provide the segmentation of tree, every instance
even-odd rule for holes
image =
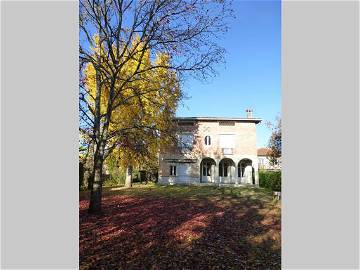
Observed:
[[[134,133],[139,134],[153,129],[153,134],[161,134],[161,127],[144,124],[143,119],[145,115],[140,113],[135,118],[131,118],[131,125],[119,125],[120,119],[127,119],[125,107],[130,103],[135,104],[134,100],[139,100],[137,106],[144,107],[139,97],[154,93],[150,98],[154,102],[155,93],[160,93],[164,89],[162,84],[152,83],[155,78],[150,76],[150,71],[163,70],[174,72],[179,84],[186,78],[187,74],[203,79],[215,74],[214,66],[223,61],[224,51],[217,43],[222,33],[227,31],[226,19],[231,17],[232,11],[228,2],[221,0],[148,0],[137,1],[131,0],[81,0],[79,8],[80,14],[79,20],[80,34],[79,52],[80,56],[80,97],[79,101],[80,119],[80,130],[88,132],[94,146],[93,157],[93,180],[90,199],[89,213],[101,212],[102,180],[102,172],[104,161],[115,149],[124,148],[124,144],[131,143]],[[140,91],[139,86],[142,82],[147,91]],[[93,86],[89,86],[89,76],[94,76],[91,80]],[[166,61],[160,61],[161,58],[166,58]],[[114,111],[119,117],[115,117]]]
[[[181,99],[182,95],[180,89],[178,80],[174,72],[166,68],[148,69],[152,65],[166,65],[168,61],[168,57],[163,54],[158,54],[153,62],[149,58],[149,53],[148,58],[142,68],[149,70],[143,73],[138,77],[142,79],[131,83],[131,87],[137,91],[138,97],[117,108],[113,111],[112,124],[109,130],[116,131],[131,126],[135,128],[122,137],[114,137],[114,140],[121,141],[111,154],[117,157],[122,168],[126,168],[127,174],[126,186],[131,187],[131,178],[132,168],[136,167],[144,169],[152,169],[157,166],[159,149],[169,144],[174,139],[174,126],[171,120],[175,114],[178,103]],[[158,89],[158,91],[153,91],[149,92],[149,89]]]
[[[277,116],[276,123],[274,124],[269,123],[268,126],[272,129],[272,133],[270,138],[269,140],[268,147],[271,149],[269,157],[268,156],[271,165],[275,165],[278,164],[278,161],[281,156],[282,152],[281,133],[281,118]]]
[[[149,163],[153,163],[157,156],[157,152],[162,144],[166,143],[173,134],[172,117],[174,116],[177,105],[182,96],[176,74],[171,70],[164,68],[150,69],[155,65],[167,65],[168,59],[166,55],[158,53],[154,61],[151,61],[150,54],[147,49],[144,55],[143,63],[140,65],[139,71],[147,70],[140,73],[136,81],[126,84],[126,89],[119,95],[115,102],[121,103],[123,99],[127,101],[113,110],[111,116],[109,128],[109,134],[115,134],[108,140],[108,144],[117,145],[111,153],[112,157],[116,156],[120,161],[120,165],[127,170],[129,177],[127,177],[126,185],[131,187],[131,177],[132,167],[140,164]],[[92,65],[88,64],[85,69],[85,86],[90,95],[96,95],[96,72]],[[129,61],[124,67],[124,72],[131,71],[138,63],[136,54],[134,59]],[[106,108],[107,104],[107,95],[105,94],[100,99],[101,108]],[[94,105],[89,97],[88,104],[92,109]],[[116,135],[119,130],[123,131],[123,136]],[[109,90],[105,84],[103,91],[105,93]],[[149,91],[149,89],[156,89],[156,91]],[[135,90],[136,97],[132,94]],[[138,41],[138,37],[134,40]]]

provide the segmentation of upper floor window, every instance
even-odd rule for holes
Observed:
[[[179,142],[178,147],[180,148],[191,149],[193,145],[193,134],[189,134],[183,133],[185,134],[179,134],[178,139],[179,139],[178,144]]]
[[[205,136],[205,145],[211,145],[211,137],[209,136]]]
[[[219,141],[220,147],[222,150],[222,154],[229,155],[230,155],[234,154],[235,140],[235,135],[233,134],[220,134]]]
[[[220,134],[220,148],[234,148],[235,144],[235,135],[233,134]]]

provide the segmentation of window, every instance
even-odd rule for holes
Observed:
[[[235,135],[233,134],[220,134],[219,143],[222,150],[222,154],[227,155],[232,155],[234,151],[235,143]]]
[[[176,166],[174,165],[170,165],[170,176],[176,176]]]
[[[179,137],[179,143],[178,147],[180,148],[191,149],[193,145],[193,135],[191,134],[180,134]]]
[[[211,137],[209,136],[205,136],[205,145],[211,145]]]
[[[234,148],[235,142],[235,135],[233,134],[220,134],[220,148]]]

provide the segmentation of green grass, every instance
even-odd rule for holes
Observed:
[[[161,185],[150,182],[147,185],[138,183],[133,184],[133,188],[117,187],[103,187],[103,195],[104,197],[120,195],[126,195],[140,197],[149,197],[175,198],[192,199],[216,199],[220,198],[225,199],[247,198],[252,200],[271,201],[275,198],[274,197],[272,192],[263,188],[253,187],[249,186],[233,187],[202,186],[171,185]],[[90,193],[89,191],[80,191],[80,200],[89,199]]]

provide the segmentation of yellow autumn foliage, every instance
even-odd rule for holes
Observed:
[[[144,45],[137,36],[121,59],[124,63],[120,71],[117,75],[115,82],[114,93],[116,97],[112,105],[114,107],[111,111],[111,119],[109,127],[109,133],[124,131],[108,141],[110,144],[119,141],[119,146],[113,151],[112,156],[118,157],[122,166],[124,167],[130,164],[134,166],[141,164],[155,162],[159,148],[170,141],[166,132],[161,132],[159,138],[159,132],[151,129],[156,126],[156,130],[164,131],[169,129],[171,121],[181,97],[181,92],[179,82],[175,72],[168,68],[170,61],[169,56],[163,53],[157,53],[152,61],[150,51],[144,49]],[[86,87],[89,93],[88,100],[89,105],[94,107],[94,98],[99,90],[96,83],[96,72],[93,64],[88,64],[85,69],[85,79]],[[99,75],[102,83],[101,90],[100,108],[101,114],[105,114],[108,108],[110,83],[104,77]],[[94,43],[97,44],[97,48],[93,48],[94,57],[98,57],[104,61],[109,61],[106,57],[106,49],[99,46],[99,38],[94,36]],[[146,154],[141,154],[135,146],[141,145],[146,149]],[[132,57],[128,57],[134,49],[136,52]],[[117,57],[115,48],[112,48],[113,52]]]

